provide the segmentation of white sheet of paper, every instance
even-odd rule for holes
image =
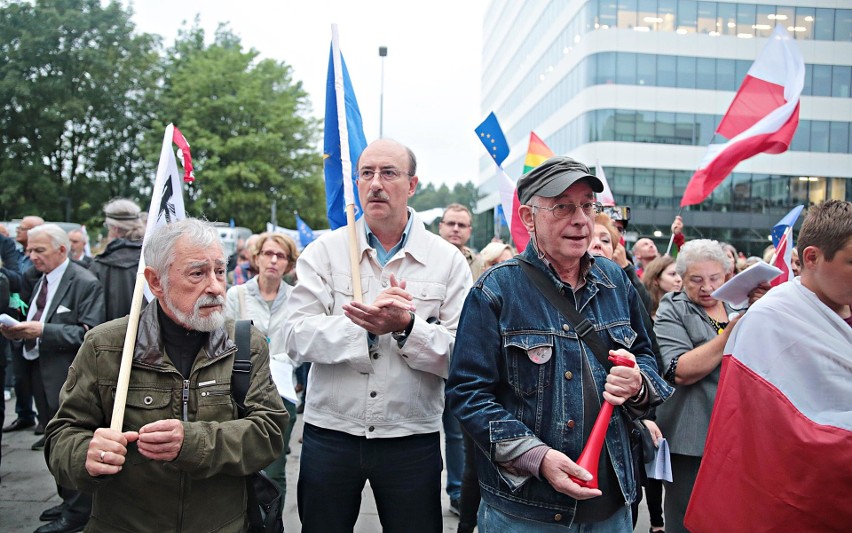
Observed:
[[[294,403],[298,403],[294,382],[294,364],[286,353],[270,354],[270,370],[273,380],[276,385],[279,395],[288,400]]]
[[[645,464],[646,473],[647,477],[672,482],[672,477],[669,446],[665,438],[661,438],[659,442],[654,459],[650,462]]]
[[[19,321],[13,318],[4,312],[3,314],[0,314],[0,324],[4,325],[5,326],[13,326],[19,324]]]
[[[713,297],[728,303],[735,308],[742,308],[747,306],[748,302],[748,293],[761,283],[770,281],[782,273],[780,269],[767,263],[761,261],[749,267],[735,276],[712,293]]]

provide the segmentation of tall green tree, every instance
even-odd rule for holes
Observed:
[[[278,223],[295,227],[292,211],[297,209],[301,217],[314,228],[327,227],[321,167],[322,160],[318,142],[319,122],[310,116],[310,101],[300,82],[293,80],[291,67],[283,62],[261,58],[255,49],[244,50],[239,38],[225,26],[220,26],[211,44],[205,44],[205,33],[197,25],[181,32],[174,46],[167,51],[157,117],[150,132],[151,143],[158,146],[165,126],[170,122],[178,126],[191,144],[196,180],[185,196],[187,213],[193,216],[204,216],[211,220],[227,221],[233,217],[238,225],[261,231],[269,220],[272,201],[277,200]],[[155,147],[149,153],[160,154]]]
[[[146,126],[151,122],[150,88],[157,80],[159,39],[153,36],[135,34],[130,11],[116,2],[105,4],[100,0],[38,0],[34,2],[1,2],[0,7],[0,184],[0,216],[9,217],[38,214],[48,219],[92,222],[99,219],[102,204],[116,196],[136,196],[143,181],[150,178],[151,166],[141,157],[140,146]]]

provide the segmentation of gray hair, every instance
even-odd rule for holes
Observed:
[[[704,239],[690,240],[679,250],[676,262],[676,271],[679,276],[684,277],[687,270],[692,264],[702,261],[713,261],[717,262],[722,266],[724,271],[727,272],[732,268],[731,262],[721,244],[717,240]]]
[[[57,249],[64,246],[66,250],[70,250],[70,240],[67,233],[61,227],[56,224],[42,224],[27,231],[28,240],[32,238],[43,234],[47,236],[55,248]]]
[[[146,265],[155,270],[166,285],[168,285],[168,271],[174,260],[174,249],[180,237],[186,237],[196,246],[203,248],[215,246],[219,249],[223,260],[228,261],[217,228],[210,223],[196,218],[188,218],[156,228],[151,235],[146,238],[144,245],[144,258]]]

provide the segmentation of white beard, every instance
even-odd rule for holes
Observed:
[[[225,321],[225,317],[222,310],[215,311],[204,317],[200,315],[200,310],[202,306],[214,304],[225,305],[225,298],[221,296],[214,297],[210,296],[203,296],[198,299],[195,304],[191,314],[185,313],[177,309],[166,290],[162,304],[171,312],[179,323],[188,329],[195,331],[208,332],[212,331],[223,326]]]

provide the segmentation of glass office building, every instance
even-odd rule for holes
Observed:
[[[829,198],[852,200],[852,0],[801,0],[782,3],[680,0],[493,0],[487,7],[483,29],[481,116],[493,110],[500,121],[512,151],[503,166],[515,180],[521,173],[531,130],[557,154],[567,154],[593,167],[599,161],[619,204],[632,207],[631,237],[660,235],[655,240],[664,248],[684,190],[711,141],[725,142],[713,133],[744,77],[776,24],[783,24],[794,37],[806,62],[806,79],[800,107],[800,122],[789,152],[778,155],[759,155],[740,164],[704,203],[686,208],[684,216],[689,238],[708,237],[724,240],[751,254],[759,254],[768,243],[769,229],[795,205],[816,203]],[[484,153],[480,161],[480,191],[486,195],[477,209],[484,212],[498,203],[493,161]]]

